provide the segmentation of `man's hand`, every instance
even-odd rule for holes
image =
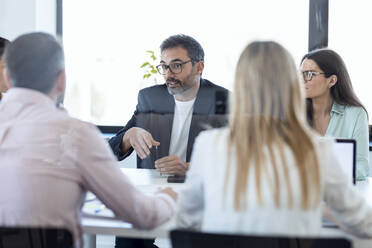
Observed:
[[[127,153],[130,147],[133,147],[139,157],[142,159],[146,158],[150,153],[150,149],[154,146],[159,146],[160,142],[154,140],[151,134],[142,128],[134,127],[128,130],[123,137],[121,149],[123,154]]]
[[[172,198],[173,198],[174,201],[176,201],[178,197],[178,196],[177,192],[173,191],[173,189],[169,187],[166,188],[161,190],[158,192],[167,194]]]
[[[155,161],[155,166],[158,171],[165,174],[181,175],[185,175],[189,167],[189,163],[186,163],[180,160],[178,156],[167,156],[162,158]]]

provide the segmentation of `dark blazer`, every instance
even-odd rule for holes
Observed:
[[[153,147],[149,156],[142,161],[137,155],[137,168],[145,168],[154,169],[154,161],[167,155],[168,157],[173,121],[175,102],[174,97],[168,93],[167,86],[164,84],[150,87],[140,90],[138,97],[138,102],[134,114],[123,129],[122,129],[112,138],[108,141],[111,147],[118,160],[122,160],[131,154],[134,148],[131,148],[126,154],[122,154],[120,148],[122,139],[126,131],[133,127],[140,127],[148,131],[152,135],[155,140],[161,142],[157,150]],[[195,100],[193,110],[193,115],[190,128],[189,135],[187,142],[187,147],[186,162],[190,161],[193,143],[197,135],[202,131],[211,127],[221,127],[227,124],[227,120],[226,115],[228,90],[222,87],[216,85],[205,79],[201,79],[200,83],[200,87]]]

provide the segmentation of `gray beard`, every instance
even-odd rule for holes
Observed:
[[[167,89],[170,95],[176,95],[184,92],[186,89],[181,86],[180,88],[176,89],[170,89],[168,86]]]

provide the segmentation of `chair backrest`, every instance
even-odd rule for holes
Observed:
[[[218,234],[206,233],[183,230],[172,230],[170,234],[172,244],[172,248],[202,248],[206,247],[221,248],[259,248],[263,247],[272,248],[327,248],[331,247],[344,248],[351,248],[352,246],[350,241],[346,239],[340,238],[306,238],[284,237],[254,236],[223,234]]]
[[[24,227],[0,227],[0,248],[74,248],[72,234],[68,230],[55,228],[46,228]]]

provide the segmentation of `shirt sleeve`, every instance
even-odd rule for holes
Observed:
[[[320,153],[324,155],[320,159],[320,165],[323,170],[324,188],[324,200],[330,208],[335,214],[338,220],[345,226],[355,235],[362,237],[372,237],[372,208],[369,206],[364,198],[350,182],[350,181],[342,169],[336,157],[332,148],[333,142],[332,140],[321,142],[320,147]]]
[[[165,222],[171,218],[175,211],[175,203],[172,198],[165,194],[146,195],[140,191],[134,186],[126,175],[122,173],[118,166],[117,162],[111,151],[109,146],[101,136],[99,132],[94,126],[89,124],[76,130],[76,138],[72,143],[70,148],[77,147],[77,160],[78,170],[82,178],[83,187],[93,193],[122,220],[127,221],[139,228],[149,229]]]
[[[127,123],[116,135],[109,140],[109,144],[114,154],[117,158],[117,160],[121,161],[128,157],[134,150],[131,146],[125,154],[121,152],[122,141],[125,134],[130,128],[135,127],[136,127],[137,123],[137,116],[141,111],[141,105],[144,101],[144,97],[142,91],[140,91],[137,98],[137,104],[136,109],[130,120]]]
[[[354,127],[352,138],[356,140],[357,146],[357,166],[356,170],[357,180],[365,180],[369,175],[369,141],[368,120],[367,115],[363,108],[360,108],[357,118],[355,122],[355,129]]]
[[[124,128],[123,128],[113,137],[108,141],[114,155],[116,156],[117,160],[121,161],[127,157],[133,152],[133,148],[132,147],[126,152],[128,153],[123,154],[121,151],[122,140],[126,132],[132,127],[134,127],[135,119],[135,115],[133,115],[131,119]]]
[[[200,135],[195,142],[191,159],[189,172],[187,172],[185,184],[179,196],[177,210],[176,219],[176,223],[177,227],[182,228],[188,228],[197,230],[201,229],[203,215],[204,209],[204,196],[203,175],[203,171],[204,163],[203,158],[205,155],[203,148],[202,139]]]

